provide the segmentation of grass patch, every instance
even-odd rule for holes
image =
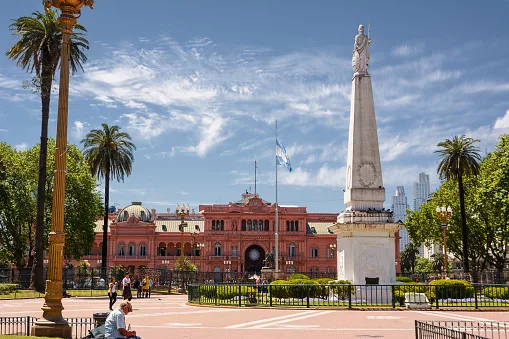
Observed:
[[[0,294],[0,299],[16,299],[37,298],[43,298],[45,293],[41,293],[31,290],[18,290],[5,294]],[[66,290],[72,297],[93,297],[102,296],[107,297],[107,290]]]

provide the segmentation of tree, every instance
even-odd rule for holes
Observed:
[[[0,248],[8,248],[5,261],[18,267],[24,267],[32,254],[33,235],[32,230],[35,220],[37,197],[37,176],[39,145],[25,151],[17,151],[5,143],[0,143],[0,157],[7,164],[4,199],[0,199]],[[66,259],[77,259],[90,251],[95,235],[95,226],[97,218],[102,213],[101,200],[95,179],[92,175],[81,151],[75,145],[68,145],[66,155],[68,165],[66,185],[64,221],[65,244],[63,254]],[[43,250],[48,247],[47,238],[51,223],[51,204],[45,204],[45,220],[43,232]],[[50,176],[47,181],[45,197],[52,201],[53,183],[53,176]],[[55,143],[54,139],[48,139],[48,152],[53,155],[55,151]],[[49,173],[54,173],[54,163],[47,163]]]
[[[10,26],[13,36],[20,39],[5,53],[9,59],[16,60],[18,65],[30,73],[35,73],[32,82],[32,88],[40,93],[42,106],[42,117],[38,174],[37,207],[35,234],[35,261],[33,267],[31,279],[31,286],[39,291],[44,291],[43,266],[43,244],[45,240],[42,236],[44,225],[44,209],[47,166],[47,153],[48,125],[50,106],[51,89],[54,76],[60,63],[62,38],[61,27],[55,11],[50,10],[44,13],[36,12],[29,16],[23,16],[14,20]],[[87,31],[82,25],[76,24],[70,41],[70,67],[73,74],[79,69],[83,70],[82,64],[88,59],[82,50],[88,49],[88,42],[83,33]]]
[[[509,245],[509,134],[501,135],[495,150],[488,154],[481,164],[478,184],[475,196],[475,215],[478,222],[481,226],[485,237],[485,252],[483,258],[492,265],[499,271],[499,277],[506,264]]]
[[[403,272],[411,273],[415,273],[415,268],[417,255],[419,254],[419,250],[417,246],[416,245],[412,243],[408,243],[405,248],[400,254],[401,258],[401,265]]]
[[[109,192],[110,178],[124,181],[124,177],[131,175],[132,164],[134,160],[133,152],[136,148],[132,142],[129,134],[124,132],[120,132],[121,128],[115,125],[109,126],[103,123],[101,129],[97,129],[91,130],[81,142],[84,144],[84,151],[85,157],[90,167],[91,173],[99,179],[104,178],[105,182],[104,216],[103,233],[102,268],[106,269],[107,265],[107,244],[108,222]]]
[[[479,171],[479,163],[481,159],[478,148],[473,144],[480,141],[463,136],[454,136],[452,140],[447,139],[436,146],[441,147],[436,152],[441,159],[437,171],[441,178],[450,181],[457,181],[458,185],[460,204],[462,239],[463,251],[464,271],[469,273],[470,267],[468,257],[468,230],[466,220],[465,203],[464,198],[465,194],[464,190],[463,181],[465,176],[477,175]]]

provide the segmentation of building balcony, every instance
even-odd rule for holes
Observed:
[[[219,256],[211,255],[210,257],[209,255],[209,260],[226,260],[228,256],[223,255]]]
[[[151,257],[146,255],[144,256],[136,255],[138,256],[120,255],[114,255],[113,258],[115,260],[120,260],[139,261],[146,261],[150,259]]]

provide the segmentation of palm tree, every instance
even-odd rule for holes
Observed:
[[[102,266],[105,275],[107,264],[107,244],[108,220],[109,192],[110,178],[115,178],[119,181],[124,181],[124,177],[131,175],[132,164],[134,160],[133,152],[136,148],[132,142],[129,134],[124,132],[120,132],[121,127],[115,126],[109,126],[103,123],[101,129],[97,129],[91,130],[81,142],[84,144],[84,154],[93,175],[100,179],[105,178],[105,209],[103,231]]]
[[[463,136],[454,136],[452,140],[447,139],[437,145],[440,149],[435,151],[441,159],[437,171],[441,179],[450,180],[457,180],[459,193],[462,235],[464,272],[469,272],[468,247],[468,229],[466,223],[466,215],[465,210],[463,178],[466,176],[477,175],[479,172],[481,158],[478,147],[473,144],[480,141]]]
[[[405,248],[400,254],[401,258],[401,262],[402,270],[406,272],[414,274],[415,272],[415,268],[416,258],[419,253],[419,249],[412,243],[408,243]]]
[[[48,125],[52,82],[57,69],[60,63],[62,34],[61,33],[61,25],[58,20],[56,12],[51,10],[44,13],[36,12],[29,16],[18,17],[10,26],[13,36],[20,39],[5,53],[9,59],[16,60],[18,65],[30,73],[35,73],[31,86],[35,90],[40,92],[42,105],[42,118],[40,143],[37,207],[35,230],[35,261],[33,265],[31,280],[32,287],[39,291],[44,291],[43,267],[44,233],[44,206],[45,198]],[[70,66],[72,73],[83,70],[82,63],[86,63],[87,57],[82,51],[89,48],[87,40],[82,32],[87,32],[83,26],[77,24],[73,27],[76,32],[71,35],[70,52]]]

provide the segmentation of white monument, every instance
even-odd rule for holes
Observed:
[[[364,34],[364,27],[360,24],[355,40],[352,61],[353,71],[349,135],[346,181],[346,187],[344,195],[346,210],[338,215],[337,223],[328,228],[337,235],[337,251],[338,279],[350,281],[354,284],[364,284],[368,283],[391,284],[395,282],[395,233],[400,229],[400,225],[393,222],[393,213],[385,210],[383,206],[385,199],[385,190],[383,184],[373,98],[371,78],[368,72],[370,38]]]

